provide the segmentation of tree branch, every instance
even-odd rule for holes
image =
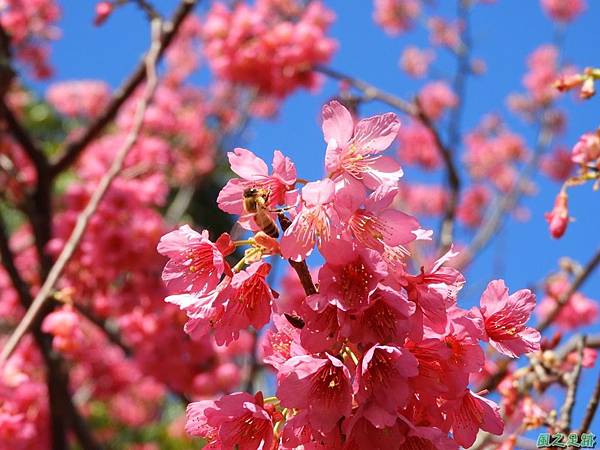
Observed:
[[[64,369],[64,363],[59,355],[53,354],[51,347],[51,337],[43,333],[37,325],[33,331],[34,337],[44,360],[46,368],[46,381],[48,392],[51,427],[52,449],[59,450],[66,448],[67,442],[67,422],[71,423],[76,435],[84,450],[96,450],[100,448],[89,431],[85,422],[73,402],[68,389],[68,374]],[[14,256],[10,248],[8,235],[2,217],[0,217],[0,254],[2,263],[7,272],[24,308],[28,308],[32,303],[32,298],[27,285],[20,275],[14,261]]]
[[[573,371],[568,375],[567,388],[567,392],[564,404],[561,410],[560,423],[561,431],[565,433],[569,433],[571,426],[572,413],[576,398],[577,389],[579,384],[583,361],[583,356],[586,340],[586,336],[580,336],[578,344],[578,361]]]
[[[589,428],[596,413],[600,399],[600,373],[593,393],[588,403],[584,417],[577,433],[579,435],[588,432]]]
[[[5,102],[3,98],[0,101],[0,115],[4,120],[11,135],[24,151],[31,161],[36,169],[38,175],[48,172],[50,168],[49,163],[45,155],[37,146],[27,131],[18,120]]]
[[[146,68],[145,57],[130,76],[114,94],[111,100],[105,109],[88,127],[79,138],[67,144],[63,150],[62,155],[51,168],[51,173],[53,177],[69,167],[74,163],[83,151],[104,129],[116,116],[121,107],[142,83],[146,79],[147,73]],[[163,34],[161,38],[159,54],[157,59],[160,59],[173,40],[183,22],[192,11],[198,2],[198,0],[182,0],[171,21],[165,24]]]
[[[452,243],[455,223],[460,194],[460,178],[452,158],[452,153],[459,147],[461,140],[460,131],[466,96],[466,85],[467,77],[471,72],[470,61],[472,44],[470,31],[470,9],[471,3],[467,1],[457,1],[458,15],[464,26],[461,35],[462,46],[457,55],[457,69],[453,83],[453,90],[458,100],[457,104],[450,114],[448,125],[448,145],[440,147],[447,170],[447,182],[450,189],[450,194],[442,222],[440,233],[440,253],[445,253],[450,247]]]
[[[126,138],[124,143],[118,151],[112,164],[106,173],[101,179],[97,187],[83,211],[79,215],[74,228],[64,247],[27,312],[7,342],[0,356],[0,363],[6,360],[14,350],[20,340],[30,328],[46,304],[50,294],[68,262],[75,252],[91,218],[108,189],[121,170],[126,157],[138,138],[141,131],[146,110],[155,92],[158,82],[156,71],[156,66],[163,40],[160,39],[162,31],[162,24],[159,19],[154,19],[152,23],[153,36],[151,46],[147,53],[145,60],[148,80],[143,97],[138,105],[134,119],[133,127]]]
[[[307,296],[312,295],[317,293],[317,290],[314,284],[309,270],[305,260],[299,262],[288,259],[289,264],[296,272],[304,290]],[[284,232],[291,225],[291,221],[283,214],[281,212],[278,216],[279,221]]]

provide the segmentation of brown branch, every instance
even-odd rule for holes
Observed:
[[[299,262],[288,259],[289,264],[296,272],[304,290],[307,296],[312,295],[317,293],[317,290],[313,281],[309,270],[305,260]],[[279,221],[284,232],[291,225],[291,221],[281,212],[278,216]]]
[[[577,432],[578,435],[588,432],[589,428],[596,413],[600,400],[600,372],[598,378],[593,394],[587,405],[585,415],[579,428]]]
[[[158,18],[152,22],[153,36],[151,46],[145,58],[148,75],[148,80],[143,97],[138,105],[134,119],[133,126],[107,172],[102,178],[83,211],[79,215],[74,228],[64,247],[27,312],[7,342],[0,356],[0,363],[6,360],[17,346],[20,340],[30,328],[46,304],[50,294],[68,262],[75,252],[81,240],[89,222],[108,189],[121,170],[126,157],[138,138],[141,131],[146,110],[155,92],[158,82],[156,71],[156,66],[162,45],[160,40],[162,24]]]
[[[28,286],[21,276],[15,264],[14,256],[12,252],[6,227],[3,218],[0,216],[0,261],[4,267],[17,293],[22,300],[22,302],[28,306],[32,301],[32,297]]]
[[[414,118],[420,122],[431,132],[439,152],[444,162],[446,169],[447,182],[450,189],[450,197],[445,211],[442,232],[440,236],[440,245],[443,249],[448,247],[452,240],[452,227],[457,208],[461,182],[459,173],[452,157],[453,152],[451,148],[443,143],[440,134],[432,120],[425,114],[419,103],[418,98],[412,103],[390,93],[380,89],[362,80],[344,74],[328,67],[318,66],[314,70],[330,77],[347,83],[365,94],[363,101],[378,100]]]
[[[49,163],[45,155],[37,146],[23,125],[19,121],[7,105],[4,99],[0,99],[0,115],[4,120],[10,134],[24,151],[31,161],[36,169],[37,174],[46,173],[50,170]]]
[[[578,345],[579,339],[579,335],[573,335],[567,342],[559,347],[555,352],[557,359],[563,360],[572,352],[576,350]],[[600,348],[600,335],[592,335],[586,337],[586,347],[591,349]]]
[[[61,153],[62,155],[51,168],[51,173],[53,177],[69,167],[74,163],[83,151],[104,129],[116,116],[122,106],[142,83],[146,78],[147,74],[145,60],[142,60],[134,71],[130,76],[114,94],[111,100],[105,109],[88,127],[79,138],[67,144]],[[182,0],[171,21],[165,24],[163,34],[161,38],[160,47],[158,58],[160,59],[173,40],[182,23],[192,11],[198,2],[198,0]]]
[[[453,151],[443,143],[439,134],[431,120],[423,111],[419,106],[417,117],[425,127],[429,129],[433,136],[434,140],[446,167],[446,171],[447,183],[450,189],[450,195],[445,209],[440,236],[440,249],[442,253],[448,250],[453,240],[453,234],[454,222],[460,194],[461,183],[457,168],[453,160]]]
[[[448,140],[446,146],[439,147],[447,169],[447,182],[450,189],[450,195],[445,209],[440,232],[440,253],[445,253],[452,244],[461,185],[459,176],[451,154],[460,146],[461,138],[460,131],[465,103],[466,93],[466,82],[471,70],[470,63],[472,44],[470,30],[470,11],[471,3],[467,1],[457,1],[457,14],[464,26],[461,35],[462,46],[461,51],[457,53],[457,68],[453,84],[453,90],[458,100],[456,105],[450,113],[448,124]]]
[[[67,442],[67,422],[70,422],[77,437],[84,450],[96,450],[100,448],[89,431],[85,422],[79,413],[68,390],[69,383],[68,374],[64,368],[64,363],[60,357],[52,352],[51,345],[51,337],[42,332],[37,325],[33,331],[34,337],[44,360],[47,371],[46,378],[49,400],[49,408],[52,413],[50,418],[51,422],[51,429],[52,449],[59,450],[66,448]],[[33,301],[28,287],[18,271],[14,262],[14,256],[11,250],[7,232],[3,221],[0,216],[0,254],[2,262],[20,299],[22,306],[28,308]]]
[[[567,292],[564,293],[558,300],[556,305],[549,315],[545,317],[542,321],[536,328],[541,332],[545,331],[554,321],[558,316],[560,312],[574,293],[581,287],[598,266],[600,263],[600,249],[598,249],[595,254],[578,275],[570,286]]]
[[[334,79],[345,82],[364,93],[365,95],[364,101],[378,100],[410,116],[417,117],[419,113],[418,107],[412,103],[392,94],[378,88],[371,84],[356,78],[347,75],[326,66],[316,66],[314,70],[327,76]]]
[[[586,340],[586,336],[581,336],[578,343],[578,361],[573,371],[568,375],[567,386],[567,391],[565,400],[562,410],[561,408],[560,423],[561,432],[568,433],[571,428],[572,411],[575,403],[577,390],[579,383],[583,361],[583,356]]]

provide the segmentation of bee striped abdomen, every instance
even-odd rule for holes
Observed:
[[[257,223],[267,235],[273,238],[277,239],[279,236],[279,231],[277,227],[273,221],[271,220],[262,224],[259,224],[257,220]],[[258,216],[255,216],[255,219],[259,219],[258,218]]]

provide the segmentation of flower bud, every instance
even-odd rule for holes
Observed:
[[[101,1],[96,4],[96,14],[94,20],[94,25],[99,26],[103,24],[109,17],[113,10],[113,5],[108,1]]]
[[[549,213],[546,213],[545,217],[549,225],[550,234],[555,238],[558,239],[563,236],[569,223],[568,208],[568,197],[565,191],[561,191],[556,198],[553,210]]]

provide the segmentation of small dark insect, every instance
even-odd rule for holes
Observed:
[[[303,319],[298,316],[286,313],[283,314],[291,325],[298,329],[302,329],[305,325],[305,323]]]

